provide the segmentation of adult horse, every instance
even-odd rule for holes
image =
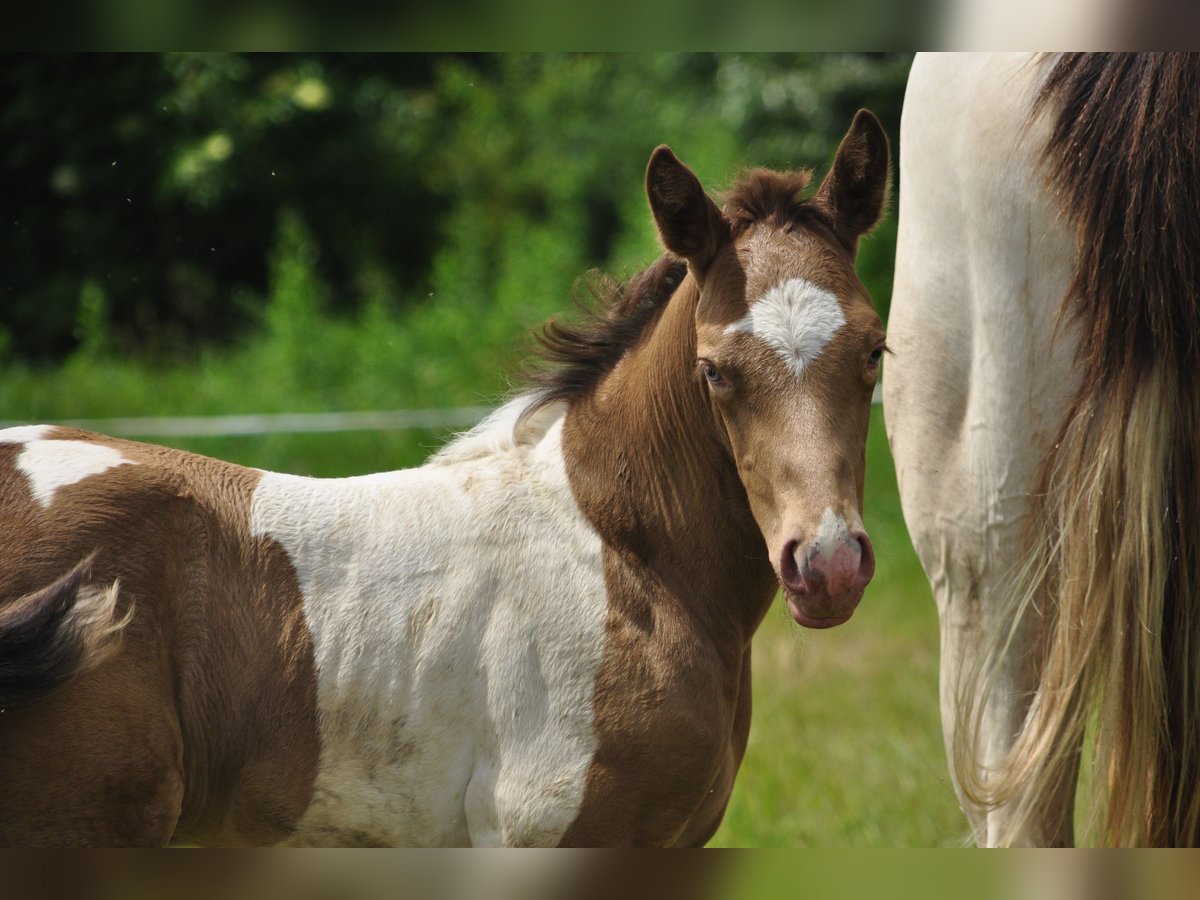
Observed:
[[[942,639],[941,702],[947,750],[959,796],[980,844],[1071,844],[1081,746],[1091,733],[1092,839],[1113,844],[1193,845],[1200,837],[1200,613],[1194,597],[1200,582],[1200,480],[1200,391],[1195,375],[1200,356],[1200,57],[1168,54],[920,56],[912,66],[903,116],[898,257],[889,331],[895,353],[885,380],[885,411],[907,522],[938,602]]]
[[[654,151],[645,176],[650,207],[668,254],[618,291],[604,314],[577,329],[551,325],[543,339],[552,362],[532,387],[417,469],[330,481],[267,473],[181,452],[61,428],[27,425],[0,434],[0,841],[7,844],[246,843],[457,845],[689,845],[705,843],[721,820],[747,740],[750,718],[750,640],[780,585],[799,624],[825,628],[848,620],[873,573],[874,557],[861,520],[865,438],[884,332],[853,267],[858,237],[875,224],[885,204],[889,164],[886,138],[874,115],[858,113],[819,189],[802,200],[809,174],[753,170],[730,190],[723,213],[667,147]]]

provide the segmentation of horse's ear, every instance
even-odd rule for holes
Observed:
[[[660,145],[652,154],[646,171],[646,192],[662,243],[669,251],[687,260],[696,278],[701,279],[722,243],[730,235],[729,227],[717,206],[706,194],[694,173],[678,159],[666,145]]]
[[[814,198],[829,210],[840,237],[855,251],[858,237],[873,228],[882,217],[889,195],[889,148],[887,136],[876,116],[866,109],[860,109],[839,146],[832,166]]]

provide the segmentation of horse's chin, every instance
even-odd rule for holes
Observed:
[[[830,609],[828,603],[814,602],[812,597],[802,595],[785,588],[784,594],[790,613],[795,621],[802,626],[815,629],[831,628],[843,624],[851,618],[858,602],[857,598],[852,602]]]

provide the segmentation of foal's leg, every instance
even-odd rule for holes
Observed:
[[[183,795],[181,731],[170,698],[169,682],[154,683],[125,657],[118,657],[31,705],[0,712],[0,846],[160,846],[168,843],[179,817]]]

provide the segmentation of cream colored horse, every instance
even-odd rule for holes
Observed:
[[[1087,732],[1095,738],[1093,839],[1114,844],[1192,844],[1197,840],[1197,626],[1191,589],[1199,572],[1194,544],[1198,404],[1195,380],[1200,241],[1197,93],[1200,64],[1188,56],[951,55],[919,55],[911,70],[901,129],[899,236],[884,403],[906,520],[936,597],[941,623],[941,704],[947,749],[959,797],[979,844],[1071,844],[1080,750]]]

